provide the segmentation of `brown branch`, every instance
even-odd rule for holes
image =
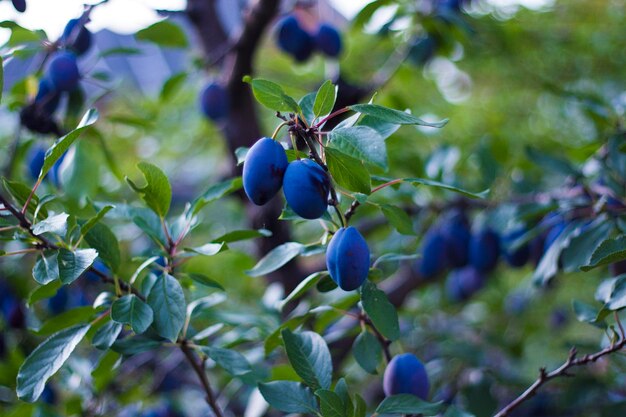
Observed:
[[[192,350],[188,345],[186,340],[183,340],[180,345],[180,348],[198,376],[201,382],[206,395],[206,400],[209,405],[217,417],[223,417],[223,414],[217,402],[212,390],[206,373],[201,365],[197,360]]]
[[[392,342],[380,333],[380,332],[375,326],[373,322],[365,312],[362,312],[358,318],[369,327],[373,332],[382,348],[387,363],[391,362],[392,356],[389,347]]]
[[[567,360],[559,367],[548,373],[545,368],[540,368],[540,374],[537,380],[524,391],[524,392],[498,412],[494,417],[504,417],[508,416],[510,412],[535,395],[539,388],[551,380],[563,376],[571,376],[568,372],[571,368],[588,364],[596,361],[602,357],[616,352],[622,349],[626,344],[626,339],[622,337],[619,342],[613,344],[598,352],[591,354],[587,354],[581,357],[577,357],[577,351],[575,347],[571,349]]]

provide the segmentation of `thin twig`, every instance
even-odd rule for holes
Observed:
[[[379,330],[375,326],[369,316],[364,312],[362,312],[359,318],[360,318],[361,322],[368,326],[373,332],[382,348],[387,363],[391,362],[392,356],[389,348],[391,341],[381,334]]]
[[[510,412],[535,395],[539,388],[552,379],[563,376],[571,376],[568,372],[571,368],[588,364],[596,361],[602,357],[620,351],[626,344],[626,338],[622,337],[620,341],[611,345],[600,351],[592,354],[587,354],[581,357],[577,357],[577,352],[576,348],[572,348],[569,353],[568,358],[561,366],[551,372],[547,372],[545,368],[540,368],[540,374],[537,380],[524,391],[524,392],[498,412],[494,417],[503,417],[508,416]]]
[[[185,356],[198,376],[201,382],[206,395],[206,400],[209,405],[212,409],[216,417],[223,417],[223,414],[218,404],[217,403],[209,382],[207,375],[200,363],[199,364],[191,348],[187,345],[186,340],[183,340],[180,345],[180,347]]]

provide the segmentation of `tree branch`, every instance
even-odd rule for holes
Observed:
[[[540,368],[540,374],[537,380],[531,385],[520,395],[514,400],[497,413],[494,417],[504,417],[509,416],[510,412],[535,395],[539,388],[551,380],[563,376],[570,376],[568,370],[574,367],[581,366],[594,362],[602,357],[616,352],[622,349],[626,344],[626,338],[622,337],[618,342],[613,344],[598,352],[591,354],[587,354],[581,357],[577,357],[577,352],[576,348],[572,348],[569,353],[568,359],[559,367],[551,372],[547,372],[545,368]]]
[[[188,345],[186,340],[183,340],[180,345],[180,348],[202,383],[203,388],[206,394],[206,400],[213,411],[216,417],[223,417],[223,414],[217,402],[212,390],[206,373],[201,365],[197,360],[192,350]]]

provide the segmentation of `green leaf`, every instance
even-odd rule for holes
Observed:
[[[215,288],[225,291],[225,288],[217,281],[203,274],[195,273],[188,273],[183,276],[187,276],[195,282],[204,286],[208,287]]]
[[[402,181],[408,182],[414,185],[424,185],[458,193],[472,198],[483,199],[487,196],[490,190],[488,189],[478,193],[470,192],[460,188],[432,180],[419,178],[407,178]]]
[[[330,80],[326,80],[320,87],[317,92],[313,106],[313,112],[315,117],[325,116],[331,112],[334,106],[336,100],[337,94],[337,88]]]
[[[2,101],[2,95],[4,88],[4,74],[3,67],[4,63],[1,55],[0,57],[0,104]]]
[[[387,397],[380,403],[376,410],[377,414],[420,414],[424,416],[434,416],[442,412],[445,407],[442,402],[432,403],[425,402],[418,397],[410,394],[400,394]]]
[[[185,248],[186,251],[193,252],[201,255],[208,256],[212,256],[217,254],[225,250],[229,247],[223,243],[210,243],[203,245],[199,247],[191,248]]]
[[[251,270],[246,271],[247,274],[253,277],[265,275],[278,269],[300,254],[304,247],[302,244],[295,242],[288,242],[278,246],[265,255]]]
[[[316,97],[316,93],[309,93],[302,97],[299,102],[299,105],[301,109],[301,114],[305,121],[310,125],[314,121],[316,117],[313,111],[313,107]],[[288,160],[290,161],[292,160],[288,152]],[[286,152],[292,151],[291,149]]]
[[[371,185],[369,173],[361,161],[338,150],[327,146],[326,151],[326,161],[331,175],[334,181],[340,186],[348,190],[366,194],[371,193]]]
[[[580,267],[589,263],[593,253],[597,248],[605,239],[609,235],[613,227],[611,222],[607,221],[606,217],[602,216],[596,220],[584,230],[581,230],[580,234],[572,239],[568,247],[563,250],[561,257],[564,272],[572,272],[577,271]]]
[[[115,206],[110,205],[106,205],[99,210],[97,214],[85,222],[81,227],[81,234],[84,236],[110,211]]]
[[[61,213],[47,218],[33,225],[32,230],[35,235],[40,235],[44,233],[53,233],[61,236],[65,235],[67,228],[67,220],[69,216],[67,213]]]
[[[358,364],[367,372],[371,374],[377,374],[377,368],[382,358],[382,349],[378,341],[375,336],[366,330],[363,330],[357,337],[354,342],[352,349],[355,358]]]
[[[396,309],[389,301],[385,293],[377,288],[376,285],[367,280],[361,287],[361,299],[363,308],[370,318],[374,325],[383,336],[393,341],[398,339],[400,335],[398,317]]]
[[[620,236],[616,238],[604,240],[594,251],[589,262],[580,268],[581,270],[586,271],[605,265],[621,261],[626,259],[626,236]]]
[[[597,327],[606,328],[606,324],[604,322],[604,317],[607,315],[601,310],[599,310],[585,303],[581,302],[577,300],[573,300],[572,304],[574,312],[576,316],[578,321],[591,324]]]
[[[58,251],[43,251],[33,267],[33,277],[39,284],[45,285],[59,278],[58,255]]]
[[[37,400],[43,391],[48,378],[57,372],[89,330],[90,325],[78,325],[61,331],[51,336],[31,352],[19,369],[17,377],[17,386],[16,390],[19,398],[24,401],[33,402]]]
[[[3,185],[8,192],[16,201],[21,206],[23,206],[31,193],[31,187],[23,183],[15,181],[10,181],[3,177]],[[34,217],[36,209],[39,206],[39,214],[45,217],[48,217],[48,213],[46,208],[40,206],[40,201],[37,195],[33,194],[31,200],[27,209],[27,213]]]
[[[27,298],[27,305],[30,306],[39,301],[44,299],[53,297],[57,293],[58,289],[63,285],[59,280],[51,280],[47,284],[39,286],[30,292]]]
[[[320,389],[315,392],[315,395],[319,398],[320,402],[320,408],[321,412],[324,417],[346,417],[345,411],[344,404],[342,400],[339,395],[332,391],[328,390]]]
[[[392,205],[385,204],[380,206],[381,210],[386,218],[395,229],[400,233],[406,235],[415,235],[415,232],[413,228],[413,223],[409,215],[399,207]]]
[[[135,295],[131,294],[132,295],[126,295],[114,301],[111,307],[111,319],[119,323],[125,324],[129,324],[134,332],[137,334],[143,333],[153,323],[153,312],[151,308]]]
[[[367,409],[367,405],[364,399],[357,393],[356,395],[355,393],[355,406],[354,417],[365,417],[366,415]]]
[[[620,275],[614,282],[609,296],[606,301],[605,308],[606,308],[612,311],[622,309],[626,307],[626,275]]]
[[[318,333],[307,331],[299,333],[294,333],[286,327],[281,333],[289,361],[296,372],[308,386],[315,390],[322,389],[329,389],[332,381],[332,362],[330,353],[324,340]]]
[[[386,107],[374,104],[357,104],[348,107],[356,112],[372,116],[387,122],[402,125],[416,125],[440,128],[446,125],[448,121],[448,118],[438,122],[430,123],[416,117],[408,113],[397,110],[386,108]]]
[[[344,154],[352,156],[366,163],[374,165],[386,170],[388,169],[387,152],[385,142],[382,136],[375,130],[369,127],[363,126],[354,126],[356,127],[337,128],[330,132],[329,137],[331,146],[343,152]]]
[[[366,115],[356,122],[356,126],[361,126],[368,127],[375,130],[385,141],[388,138],[400,128],[400,125],[394,123],[390,123],[381,119],[372,116]]]
[[[106,350],[110,348],[117,339],[123,328],[123,324],[110,320],[97,330],[93,337],[92,344],[98,349],[102,350]]]
[[[444,417],[475,417],[474,415],[458,408],[456,406],[452,405],[446,411],[443,416]]]
[[[275,111],[285,111],[297,113],[301,113],[301,109],[294,99],[286,94],[280,85],[270,81],[262,79],[252,79],[247,75],[243,80],[252,86],[254,96],[259,103],[268,108]]]
[[[533,275],[533,280],[536,284],[543,285],[547,283],[557,274],[558,270],[559,259],[563,248],[567,247],[575,232],[580,225],[580,222],[573,222],[568,224],[551,245],[544,253]]]
[[[300,383],[291,381],[275,381],[267,383],[261,383],[258,387],[260,392],[266,401],[274,408],[280,411],[288,413],[296,413],[317,415],[317,400],[309,388]]]
[[[176,279],[167,273],[163,273],[158,277],[149,294],[147,302],[154,312],[154,327],[159,335],[173,342],[175,342],[184,324],[186,315],[186,304],[182,287]]]
[[[287,304],[299,298],[304,294],[311,288],[322,278],[329,275],[325,270],[323,272],[318,272],[311,274],[301,281],[293,291],[286,297],[277,304],[278,310],[282,311]]]
[[[266,229],[251,230],[245,229],[247,230],[235,230],[224,234],[212,240],[214,242],[222,242],[227,243],[257,238],[264,237],[268,237],[272,235],[272,232]]]
[[[90,109],[85,114],[76,129],[70,132],[61,138],[50,148],[46,152],[42,169],[39,175],[39,178],[43,178],[63,155],[81,134],[85,130],[96,122],[98,118],[98,111],[95,109]]]
[[[131,180],[127,176],[126,180],[135,191],[141,194],[148,207],[152,209],[159,217],[163,218],[167,215],[171,203],[172,193],[171,186],[167,177],[157,166],[146,162],[140,162],[137,166],[143,173],[147,183],[144,187],[139,187]]]
[[[187,73],[181,72],[182,73],[175,74],[166,80],[162,87],[159,97],[160,101],[169,101],[176,92],[179,91],[184,82],[187,80]]]
[[[241,189],[243,185],[241,177],[235,177],[210,186],[200,197],[193,202],[191,211],[192,215],[196,214],[204,207],[208,204],[223,197]]]
[[[156,349],[161,346],[161,342],[159,341],[147,338],[144,336],[135,336],[133,337],[127,337],[123,339],[115,341],[111,347],[111,349],[115,351],[124,355],[133,355],[144,352]]]
[[[112,271],[117,272],[119,269],[121,255],[117,238],[110,228],[102,223],[94,223],[85,235],[85,241],[98,252],[99,256],[107,265]]]
[[[163,47],[171,47],[184,48],[188,46],[188,42],[184,32],[179,26],[167,20],[163,20],[137,32],[135,35],[136,39],[142,41],[148,41]]]
[[[243,375],[251,371],[250,365],[247,359],[240,353],[231,349],[227,349],[218,347],[201,346],[200,349],[221,367],[227,371],[230,375],[237,376]]]
[[[82,275],[93,263],[98,256],[98,252],[93,249],[81,249],[74,252],[63,248],[61,248],[57,257],[60,281],[68,285]]]

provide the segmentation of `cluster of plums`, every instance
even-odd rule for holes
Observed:
[[[60,49],[51,54],[47,65],[38,87],[38,91],[33,101],[22,109],[20,113],[21,124],[33,132],[46,134],[51,133],[61,135],[60,130],[53,118],[53,114],[58,108],[63,95],[72,92],[78,88],[81,75],[77,63],[77,58],[86,53],[91,45],[91,33],[85,28],[82,19],[72,19],[67,23],[61,36],[57,42]]]
[[[526,264],[532,256],[536,258],[541,256],[543,252],[543,238],[539,237],[527,244],[513,247],[513,243],[527,232],[525,228],[517,229],[502,237],[490,227],[485,226],[471,230],[470,224],[465,212],[458,210],[451,210],[443,215],[441,219],[427,231],[422,242],[421,257],[416,263],[416,270],[421,277],[428,279],[439,275],[449,269],[451,270],[446,281],[446,295],[453,301],[460,301],[465,300],[483,287],[489,273],[495,269],[501,256],[513,267],[520,267]]]
[[[296,61],[303,62],[307,60],[312,56],[313,52],[317,50],[329,57],[338,57],[342,49],[342,41],[340,32],[332,25],[328,23],[321,23],[314,34],[307,32],[302,26],[295,15],[288,15],[280,20],[277,25],[276,32],[276,41],[279,48],[293,57]]]
[[[282,189],[289,207],[299,216],[306,219],[318,219],[327,212],[330,184],[330,177],[323,167],[311,159],[298,159],[289,163],[284,149],[280,142],[265,137],[257,141],[247,153],[243,168],[243,187],[248,198],[256,205],[264,205]],[[366,241],[354,227],[342,227],[333,236],[328,246],[326,261],[331,278],[346,292],[359,288],[367,277],[370,264],[370,253]]]

